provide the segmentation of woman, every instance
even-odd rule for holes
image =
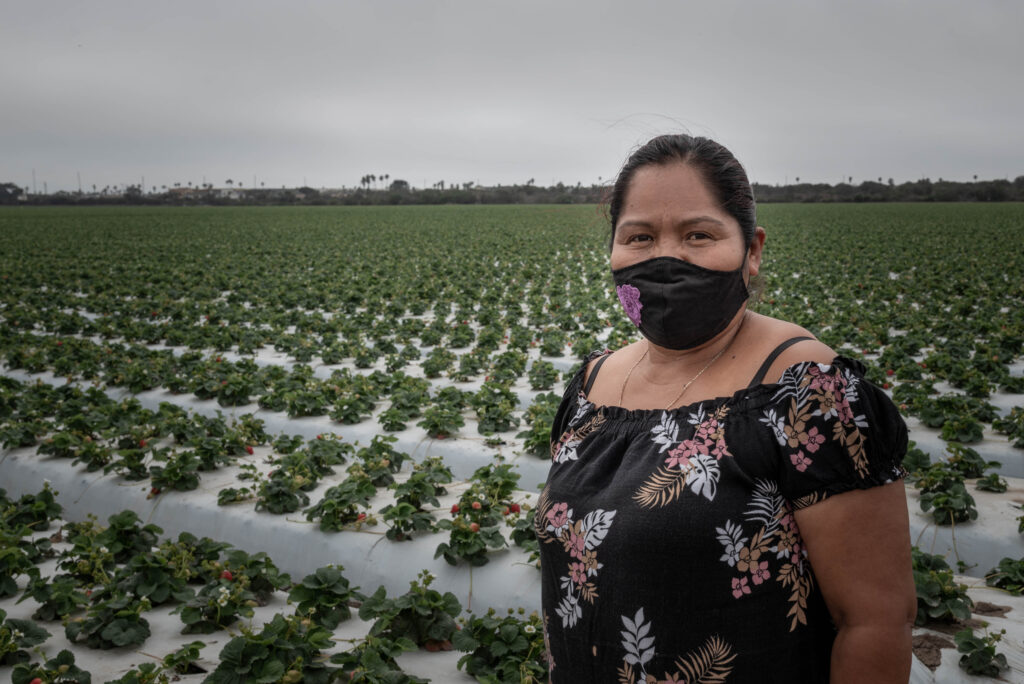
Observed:
[[[746,310],[747,286],[760,267],[765,231],[755,223],[753,195],[744,170],[725,148],[707,139],[676,135],[656,137],[629,157],[614,186],[609,206],[612,234],[610,264],[620,302],[644,338],[617,351],[593,353],[569,383],[552,429],[552,468],[535,517],[542,550],[543,602],[552,682],[873,682],[907,682],[911,661],[911,632],[916,604],[901,461],[907,447],[906,427],[890,400],[864,378],[861,363],[840,356],[801,327]]]

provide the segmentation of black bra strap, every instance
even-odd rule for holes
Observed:
[[[789,339],[781,343],[770,353],[753,378],[748,388],[752,388],[760,384],[763,380],[765,375],[773,363],[779,356],[783,352],[795,343],[806,340],[813,340],[813,337],[805,336],[797,336]]]
[[[609,353],[600,357],[591,371],[584,388],[584,396],[588,396],[596,378],[599,370],[601,366],[611,354]]]

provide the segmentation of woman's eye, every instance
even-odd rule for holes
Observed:
[[[711,237],[709,234],[701,232],[692,232],[687,237],[688,240],[699,240],[710,239]]]
[[[628,243],[637,242],[647,241],[651,239],[649,235],[641,234],[635,234],[626,239]]]

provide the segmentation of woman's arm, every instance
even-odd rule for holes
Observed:
[[[910,675],[912,629],[916,613],[916,591],[912,575],[908,515],[904,486],[902,480],[864,490],[854,490],[833,496],[819,503],[794,512],[816,579],[838,630],[831,658],[831,684],[871,682],[875,684],[906,684]]]

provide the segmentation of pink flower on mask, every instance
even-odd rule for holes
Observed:
[[[615,287],[619,299],[628,317],[635,325],[639,327],[641,322],[641,311],[643,306],[640,300],[640,293],[638,289],[633,286],[628,284]]]

